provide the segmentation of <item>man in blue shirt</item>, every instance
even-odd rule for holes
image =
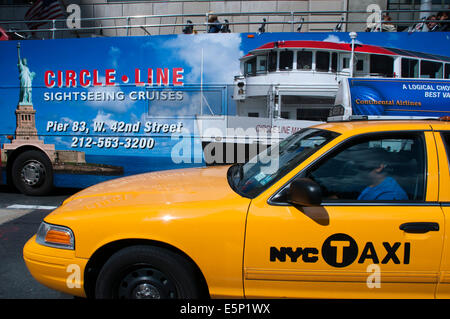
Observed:
[[[222,25],[219,21],[217,15],[213,15],[215,14],[209,16],[208,23],[209,24],[208,33],[219,33],[222,29]]]
[[[378,163],[369,168],[368,174],[368,178],[370,183],[361,193],[358,198],[358,200],[368,200],[366,201],[375,200],[408,200],[408,196],[406,193],[394,178],[387,176],[388,164],[384,161],[379,160]]]

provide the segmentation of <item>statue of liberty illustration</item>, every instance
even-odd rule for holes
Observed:
[[[35,72],[31,72],[27,64],[27,58],[20,59],[20,43],[17,44],[18,56],[18,63],[20,83],[20,91],[19,104],[26,105],[32,105],[32,82],[35,76]]]

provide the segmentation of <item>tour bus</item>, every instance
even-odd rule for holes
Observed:
[[[387,48],[385,33],[359,33],[356,41],[345,32],[322,33],[284,33],[243,34],[237,33],[218,34],[166,35],[146,37],[125,37],[11,41],[0,42],[0,106],[3,113],[0,119],[1,182],[15,186],[22,193],[33,195],[47,194],[53,186],[82,188],[113,178],[153,171],[246,161],[260,151],[302,128],[325,121],[340,86],[347,78],[369,80],[380,78],[395,81],[431,78],[443,82],[450,77],[450,58],[444,56],[449,41],[443,33],[396,34],[396,41]],[[429,90],[431,95],[441,89]],[[238,148],[244,144],[244,152]]]

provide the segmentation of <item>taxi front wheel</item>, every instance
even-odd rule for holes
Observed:
[[[200,290],[196,282],[196,272],[194,266],[183,257],[177,254],[163,248],[148,246],[132,246],[121,250],[114,254],[105,264],[101,270],[96,283],[95,296],[100,299],[191,299],[200,298]]]

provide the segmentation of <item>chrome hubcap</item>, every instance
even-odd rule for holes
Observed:
[[[21,171],[21,175],[22,181],[26,184],[30,186],[35,186],[40,183],[42,179],[45,175],[45,169],[43,165],[39,162],[35,160],[31,160],[31,161],[26,162]]]

